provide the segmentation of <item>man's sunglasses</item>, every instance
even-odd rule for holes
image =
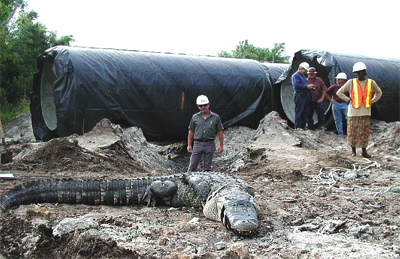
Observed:
[[[209,104],[206,104],[202,105],[197,105],[200,107],[204,107],[208,105]]]

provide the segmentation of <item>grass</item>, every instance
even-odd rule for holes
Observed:
[[[26,99],[25,99],[16,105],[2,105],[1,110],[1,120],[2,124],[3,124],[12,119],[18,115],[24,113],[26,113],[30,111],[29,104],[30,106],[30,102]]]

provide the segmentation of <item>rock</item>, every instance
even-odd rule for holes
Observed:
[[[158,244],[156,245],[163,246],[167,245],[167,244],[169,240],[169,239],[165,237],[162,237],[158,239],[156,243]]]
[[[290,222],[292,226],[296,226],[301,225],[305,222],[304,221],[301,217],[300,219],[297,219]]]
[[[49,219],[53,218],[53,216],[46,206],[42,205],[36,205],[32,208],[28,208],[26,211],[26,217],[29,219],[36,218],[40,218],[49,220]]]
[[[396,193],[400,193],[400,187],[393,187],[389,189],[389,192]]]
[[[34,249],[36,246],[36,244],[40,238],[39,236],[34,236],[30,234],[29,235],[25,237],[20,241],[22,241],[22,245],[26,248],[30,249]]]
[[[227,247],[227,243],[223,242],[218,242],[214,244],[214,245],[217,250],[222,250],[226,248]]]
[[[186,254],[176,253],[171,253],[168,257],[168,259],[190,259],[190,256]]]
[[[191,219],[188,223],[189,224],[198,224],[200,221],[201,220],[197,217],[195,217]]]
[[[320,225],[315,224],[311,223],[306,224],[302,225],[297,228],[300,231],[313,231],[318,229],[319,227],[320,229]]]
[[[96,221],[91,218],[85,218],[81,217],[79,218],[66,218],[64,219],[56,225],[53,229],[53,235],[57,235],[60,236],[65,233],[69,233],[73,232],[78,229],[84,230],[85,229],[97,228],[99,225]]]
[[[333,220],[330,222],[323,228],[322,233],[324,233],[331,234],[336,233],[341,229],[345,227],[346,221],[337,220]]]
[[[147,229],[144,229],[140,230],[140,233],[144,236],[151,236],[152,232],[151,230]]]
[[[247,259],[251,258],[250,256],[248,247],[245,244],[241,243],[236,243],[238,244],[233,244],[229,249],[229,250],[234,252],[238,255],[240,259]]]

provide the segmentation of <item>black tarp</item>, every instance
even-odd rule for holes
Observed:
[[[290,67],[290,64],[274,63],[262,63],[270,80],[273,86],[278,80],[279,80],[281,75]],[[281,107],[280,100],[279,89],[275,87],[271,87],[271,101],[272,109],[279,112],[279,108]],[[275,91],[278,90],[277,94],[273,91]],[[268,113],[264,113],[265,115]]]
[[[264,66],[272,84],[275,84],[283,73],[290,67],[290,64],[276,63],[262,63],[263,67]]]
[[[31,110],[34,135],[39,140],[46,141],[52,138],[67,136],[74,133],[81,134],[90,130],[103,118],[109,118],[112,122],[125,126],[136,126],[141,128],[146,136],[150,137],[176,139],[186,139],[188,125],[192,115],[198,111],[195,101],[198,95],[203,94],[209,97],[212,111],[220,115],[225,128],[234,125],[241,125],[256,128],[263,116],[271,110],[271,83],[263,67],[259,62],[248,60],[153,53],[143,52],[58,46],[46,51],[37,58],[39,72],[34,75],[33,91],[31,95]]]
[[[280,89],[281,106],[278,111],[284,110],[285,116],[293,122],[294,119],[291,113],[292,108],[288,104],[293,103],[293,91],[291,88],[290,78],[293,73],[297,71],[298,67],[301,62],[308,62],[311,66],[316,68],[318,72],[317,76],[321,77],[327,86],[335,84],[335,78],[339,72],[343,72],[347,74],[348,79],[355,78],[354,74],[352,70],[354,64],[359,61],[365,63],[367,67],[367,76],[375,80],[383,92],[382,98],[372,106],[372,117],[386,122],[399,121],[400,117],[400,60],[394,59],[381,58],[350,54],[343,54],[332,52],[313,50],[300,50],[294,54],[290,69],[286,70],[275,84],[274,89]],[[332,116],[328,110],[327,116]]]

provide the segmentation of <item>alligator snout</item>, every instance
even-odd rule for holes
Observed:
[[[223,220],[223,224],[229,229],[240,235],[247,236],[252,235],[256,233],[259,226],[258,218],[258,214],[255,206],[250,200],[246,200],[232,201],[225,205],[221,212],[225,215],[220,218]]]

